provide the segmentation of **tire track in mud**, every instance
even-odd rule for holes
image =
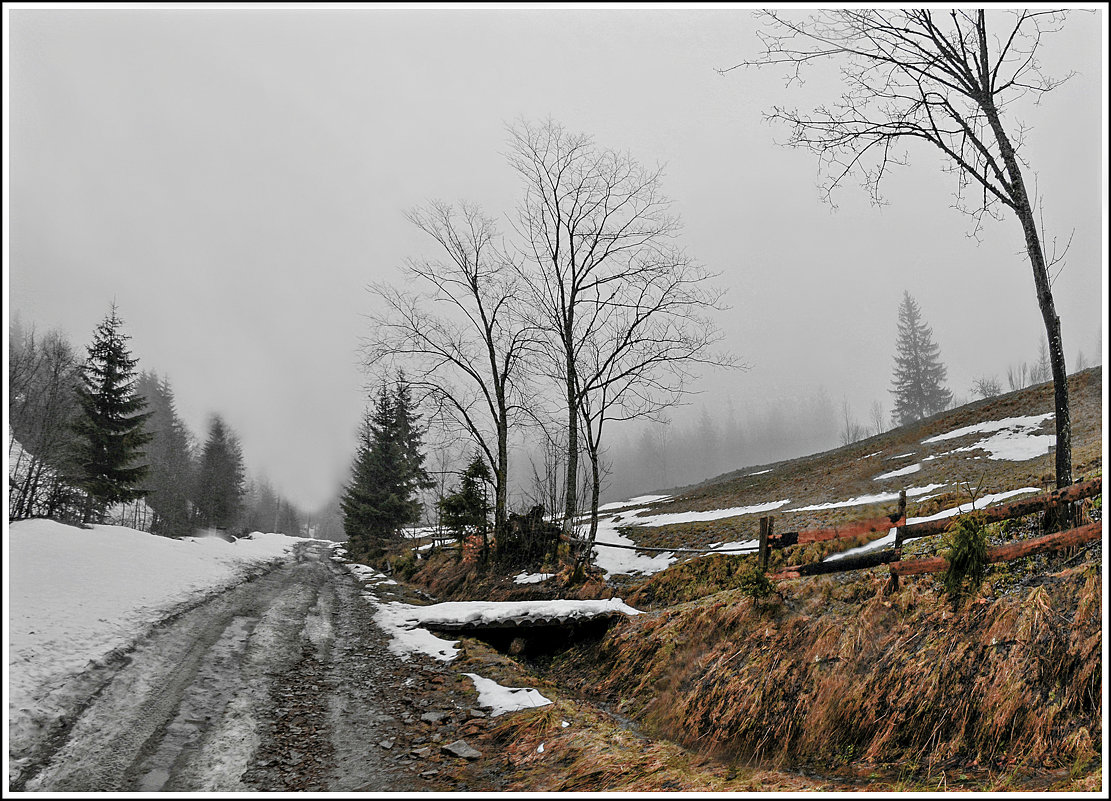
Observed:
[[[304,545],[298,545],[296,560],[253,580],[241,584],[183,614],[148,637],[127,655],[128,659],[77,718],[64,741],[41,770],[17,790],[102,791],[180,789],[246,789],[237,780],[256,744],[252,739],[258,702],[266,700],[269,674],[297,661],[301,626],[321,584],[329,580],[328,570],[306,557]]]
[[[450,741],[461,713],[455,691],[446,692],[447,668],[424,657],[405,662],[388,650],[389,637],[374,622],[374,605],[366,603],[363,584],[331,556],[331,544],[301,543],[291,561],[191,607],[160,626],[120,658],[121,664],[86,704],[48,758],[23,773],[31,778],[11,789],[59,792],[234,792],[267,791],[396,792],[444,789],[451,781],[437,755],[440,743]],[[443,723],[429,723],[417,718],[435,709]],[[372,592],[393,598],[394,589],[382,587]]]

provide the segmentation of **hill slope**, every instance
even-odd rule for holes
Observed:
[[[656,501],[610,504],[605,514],[624,535],[640,544],[654,546],[701,546],[714,542],[751,540],[758,536],[759,516],[774,513],[776,530],[787,531],[876,516],[893,511],[899,490],[908,489],[908,516],[969,500],[970,490],[980,496],[1030,488],[1037,491],[1052,485],[1054,428],[1052,385],[1047,383],[966,405],[843,447],[801,458],[734,471]],[[1100,472],[1102,453],[1102,368],[1097,366],[1070,376],[1074,478],[1089,477]],[[735,514],[721,514],[730,509],[741,510]],[[631,518],[633,508],[643,510]],[[642,522],[655,517],[649,526]]]

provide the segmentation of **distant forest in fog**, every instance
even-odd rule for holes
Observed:
[[[695,484],[728,472],[821,451],[838,445],[838,412],[833,400],[824,391],[807,397],[782,399],[756,407],[726,403],[723,413],[711,414],[704,405],[690,422],[653,423],[616,431],[606,459],[610,469],[602,501],[622,500],[640,494]]]

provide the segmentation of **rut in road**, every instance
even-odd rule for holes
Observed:
[[[294,561],[237,586],[180,616],[131,651],[129,660],[88,705],[50,761],[24,785],[26,790],[76,791],[234,791],[327,788],[375,781],[384,786],[366,789],[406,789],[410,779],[364,750],[354,761],[348,744],[338,749],[346,766],[359,765],[358,776],[350,776],[338,762],[333,742],[346,743],[354,726],[362,737],[374,735],[377,724],[393,719],[381,711],[361,707],[350,688],[336,692],[348,667],[333,664],[334,620],[349,629],[361,613],[357,581],[330,560],[330,546],[299,543]],[[293,728],[305,765],[282,771],[292,759],[287,754],[272,771],[258,766],[260,749],[274,754],[276,742],[286,742]],[[293,719],[281,704],[290,684],[303,683],[307,677],[315,681],[310,707]],[[374,632],[346,631],[345,637],[374,637]],[[383,703],[389,688],[378,688],[374,700]],[[362,715],[355,721],[343,715],[353,709]],[[311,727],[295,726],[309,717],[317,722]],[[358,624],[374,626],[364,614]]]

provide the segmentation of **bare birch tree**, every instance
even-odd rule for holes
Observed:
[[[370,288],[385,302],[386,312],[372,318],[372,332],[364,344],[368,366],[400,357],[410,361],[409,384],[433,404],[438,413],[469,434],[489,464],[495,480],[495,537],[503,531],[506,522],[509,475],[508,443],[511,423],[523,413],[522,366],[530,348],[531,332],[516,304],[521,291],[516,272],[496,245],[498,235],[493,222],[475,207],[465,203],[458,209],[436,201],[409,213],[407,218],[438,244],[445,259],[418,259],[407,262],[408,278],[422,289],[403,291],[381,283]]]
[[[1038,202],[1025,185],[1028,166],[1020,154],[1026,129],[1014,116],[1016,100],[1038,98],[1063,83],[1044,74],[1036,56],[1043,38],[1062,28],[1064,13],[1042,9],[986,10],[880,9],[818,11],[797,22],[778,11],[762,12],[762,54],[729,69],[778,65],[788,70],[788,84],[801,82],[805,66],[830,61],[839,65],[843,93],[837,101],[805,112],[776,106],[767,116],[790,127],[789,144],[816,152],[827,180],[822,188],[827,198],[850,175],[858,175],[876,203],[882,202],[881,185],[893,167],[908,163],[907,143],[924,142],[944,154],[945,169],[957,177],[957,207],[972,215],[977,232],[986,214],[1000,220],[1008,209],[1021,225],[1050,351],[1056,414],[1056,486],[1071,484],[1071,425],[1060,321],[1055,309],[1049,270],[1060,258],[1047,254],[1037,212]]]
[[[715,337],[699,312],[716,304],[720,296],[703,282],[711,276],[672,243],[680,227],[661,188],[662,168],[646,169],[626,154],[597,146],[589,135],[571,133],[552,120],[537,124],[522,121],[510,129],[509,162],[525,182],[525,195],[518,208],[517,229],[526,249],[521,272],[529,288],[537,326],[545,332],[552,375],[559,380],[567,425],[563,530],[570,536],[580,501],[578,485],[581,428],[587,432],[586,450],[596,468],[602,425],[620,409],[655,409],[662,397],[674,399],[682,394],[683,362],[704,358]],[[590,531],[595,531],[598,486],[595,479]]]

